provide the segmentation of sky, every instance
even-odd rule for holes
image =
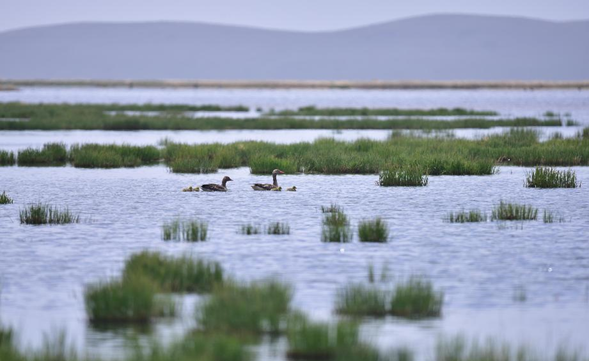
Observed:
[[[0,31],[34,26],[75,22],[99,21],[104,22],[171,21],[192,21],[300,31],[322,31],[348,28],[404,18],[435,13],[459,13],[527,17],[558,21],[588,19],[589,0],[403,0],[211,0],[207,1],[193,0],[0,0]]]

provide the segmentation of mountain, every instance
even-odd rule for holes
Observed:
[[[270,80],[493,80],[588,80],[589,42],[588,21],[554,22],[523,18],[465,15],[429,15],[340,31],[322,32],[295,32],[198,23],[165,22],[137,23],[78,23],[20,29],[0,33],[0,79],[161,79]]]

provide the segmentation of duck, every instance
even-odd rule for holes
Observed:
[[[191,186],[187,187],[189,188],[185,188],[181,191],[186,192],[199,192],[200,190],[198,186],[193,187]]]
[[[201,185],[202,192],[203,191],[212,192],[216,191],[221,192],[226,192],[227,188],[226,183],[229,181],[234,181],[228,176],[224,176],[222,180],[222,184],[221,185],[217,184],[207,184]]]
[[[279,187],[277,180],[277,175],[280,174],[284,174],[284,172],[278,169],[274,169],[272,172],[273,182],[273,184],[260,184],[258,183],[251,186],[253,190],[260,191],[269,191]]]
[[[286,191],[290,191],[295,192],[297,190],[296,186],[292,186],[292,187],[286,189]]]

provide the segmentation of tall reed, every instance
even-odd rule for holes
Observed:
[[[194,219],[184,220],[176,219],[163,224],[162,229],[162,239],[166,241],[172,240],[177,241],[205,241],[207,238],[208,223]]]
[[[323,242],[347,242],[351,241],[352,235],[349,219],[343,211],[338,211],[334,212],[328,213],[323,218],[322,234],[322,238],[321,238]]]
[[[20,211],[19,215],[21,224],[39,225],[46,224],[58,224],[79,223],[80,217],[71,213],[68,208],[63,209],[45,204],[38,203],[38,204],[29,205],[28,207]]]
[[[500,204],[496,206],[494,210],[492,210],[491,220],[537,220],[538,209],[533,207],[529,205],[523,205],[510,203],[506,203],[500,200]]]
[[[15,164],[16,163],[16,159],[13,151],[0,150],[0,166],[11,166]]]

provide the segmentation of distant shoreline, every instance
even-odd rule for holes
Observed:
[[[246,89],[262,88],[269,89],[589,89],[589,80],[575,81],[340,81],[290,80],[0,80],[0,90],[15,90],[19,87],[38,86],[78,87],[155,88],[213,88]]]

